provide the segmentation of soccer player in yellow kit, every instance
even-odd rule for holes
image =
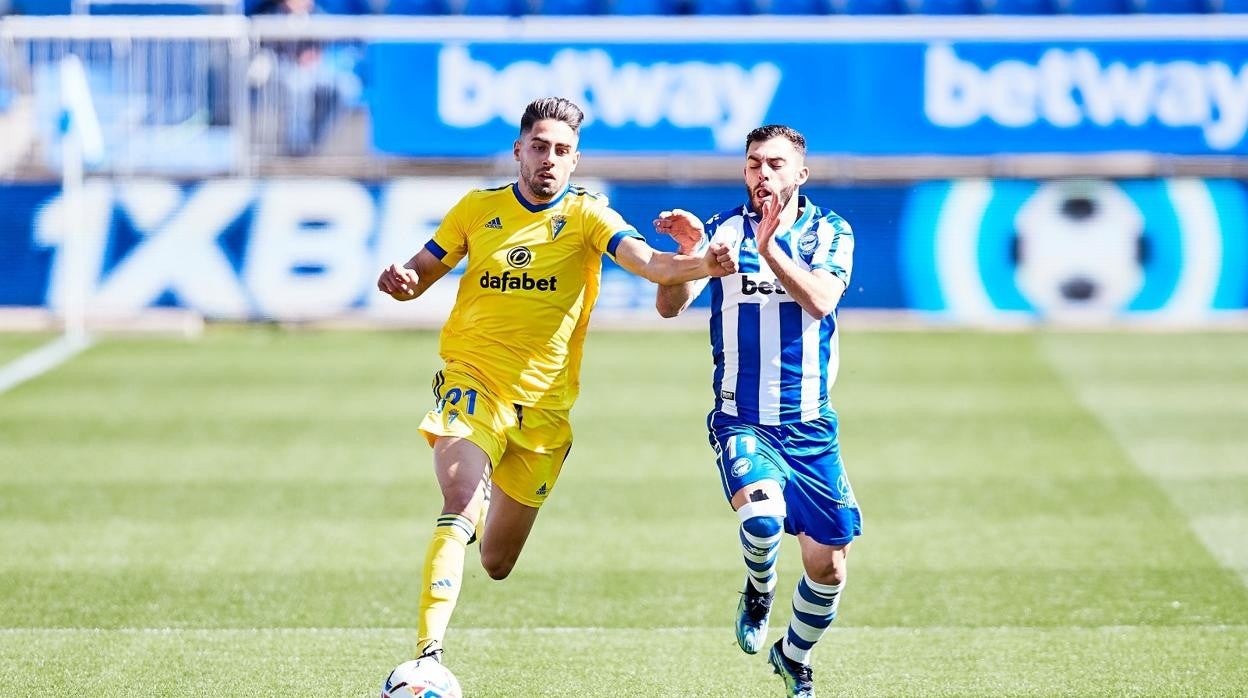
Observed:
[[[378,289],[401,301],[415,299],[466,256],[467,263],[452,310],[442,330],[440,353],[446,364],[434,377],[435,406],[418,426],[433,448],[434,467],[444,503],[427,551],[419,613],[417,656],[441,657],[444,636],[460,590],[466,548],[479,534],[481,563],[491,578],[503,580],[514,567],[544,501],[552,490],[573,442],[568,413],[578,393],[581,355],[589,317],[599,292],[602,254],[609,254],[626,270],[663,285],[734,273],[736,265],[725,244],[712,245],[701,257],[657,252],[600,197],[568,183],[579,159],[578,141],[583,112],[569,100],[551,97],[535,101],[526,107],[512,152],[519,164],[519,179],[504,187],[470,192],[450,210],[426,246],[404,265],[391,265],[379,276]]]

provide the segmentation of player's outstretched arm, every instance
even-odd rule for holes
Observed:
[[[692,255],[705,240],[704,226],[697,216],[681,209],[662,211],[653,222],[654,230],[660,234],[671,236],[677,244],[677,253]],[[655,307],[660,316],[666,318],[676,317],[688,308],[693,299],[701,292],[706,280],[702,279],[679,284],[659,285],[656,292]]]
[[[423,249],[402,266],[393,264],[383,270],[378,281],[378,290],[400,301],[407,301],[417,298],[434,283],[448,273],[451,269],[428,250]]]
[[[705,253],[699,256],[660,252],[653,249],[645,242],[636,238],[626,238],[620,242],[615,251],[615,260],[625,269],[652,282],[662,285],[675,285],[711,276],[720,277],[736,272],[736,262],[726,244],[720,243],[709,244]]]
[[[706,281],[706,279],[674,285],[658,285],[656,294],[655,307],[660,316],[664,318],[674,318],[684,312],[701,291]]]

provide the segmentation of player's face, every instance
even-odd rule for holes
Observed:
[[[805,166],[803,157],[792,142],[782,136],[762,141],[755,141],[748,149],[744,174],[751,205],[755,211],[761,211],[762,203],[769,198],[778,197],[782,207],[787,206],[797,192],[798,188],[807,180],[809,172]]]
[[[522,192],[528,200],[539,202],[549,201],[566,186],[579,161],[578,136],[566,123],[556,120],[542,120],[535,123],[530,131],[524,134],[514,143],[514,154],[520,169],[519,182]]]

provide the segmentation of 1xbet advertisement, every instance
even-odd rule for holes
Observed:
[[[57,186],[15,185],[0,189],[0,306],[62,307],[71,284],[65,249],[72,234],[83,258],[91,312],[116,316],[154,307],[181,307],[221,320],[309,320],[355,315],[379,318],[441,321],[453,301],[459,270],[413,303],[399,304],[374,290],[377,274],[384,265],[407,260],[429,239],[445,212],[470,188],[499,185],[491,180],[416,178],[367,183],[342,178],[214,179],[188,183],[160,179],[88,180],[79,205],[70,209]],[[803,190],[812,200],[841,214],[853,227],[856,243],[852,279],[841,307],[914,310],[953,321],[987,323],[1018,320],[1107,320],[1148,317],[1199,323],[1248,305],[1248,187],[1231,180],[1174,179],[1170,180],[936,181],[903,186],[811,186]],[[583,186],[606,193],[614,207],[659,249],[672,249],[670,242],[649,230],[657,212],[679,206],[705,218],[745,202],[743,186],[667,186],[620,182],[580,181]],[[655,287],[606,261],[598,314],[652,312]]]

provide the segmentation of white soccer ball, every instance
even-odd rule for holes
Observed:
[[[432,658],[423,658],[408,661],[401,664],[393,670],[383,683],[381,689],[381,698],[462,698],[462,690],[458,681],[450,670]]]

